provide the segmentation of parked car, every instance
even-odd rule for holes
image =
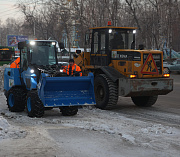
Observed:
[[[180,59],[178,59],[174,61],[170,64],[164,63],[163,62],[164,72],[165,73],[169,73],[173,71],[176,72],[180,73]]]
[[[69,63],[67,62],[59,62],[57,63],[64,67],[69,65]]]

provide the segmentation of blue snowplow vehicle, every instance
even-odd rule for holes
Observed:
[[[21,112],[26,108],[29,117],[43,117],[45,109],[59,108],[63,116],[69,116],[76,115],[78,111],[78,106],[89,105],[95,105],[94,86],[94,77],[92,73],[89,73],[89,76],[81,76],[71,77],[66,74],[62,72],[62,68],[61,65],[58,65],[57,54],[57,48],[56,44],[57,42],[49,40],[31,40],[33,41],[18,42],[18,48],[20,51],[20,68],[6,68],[4,72],[4,89],[5,95],[7,99],[7,103],[8,107],[11,112]]]

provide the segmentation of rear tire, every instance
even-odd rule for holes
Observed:
[[[77,114],[78,110],[78,106],[64,106],[66,107],[61,107],[60,110],[61,111],[63,116],[73,116]]]
[[[20,112],[24,111],[26,102],[26,92],[23,88],[17,87],[13,87],[8,91],[7,96],[7,103],[9,110],[9,111],[14,112]]]
[[[96,105],[94,105],[98,108],[103,109],[110,109],[111,107],[116,105],[118,100],[118,91],[117,84],[115,83],[104,74],[100,74],[95,77],[95,79],[94,88],[96,101]]]
[[[149,107],[155,104],[157,100],[158,96],[139,96],[137,97],[131,97],[132,100],[136,106],[143,107]]]
[[[32,90],[28,92],[27,97],[26,109],[29,117],[35,117],[39,118],[43,116],[44,114],[44,106],[38,95],[37,91],[36,90]]]

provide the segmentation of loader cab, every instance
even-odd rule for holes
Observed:
[[[20,62],[20,66],[23,71],[27,69],[29,65],[36,65],[40,66],[41,65],[45,66],[57,64],[57,59],[56,42],[54,41],[49,41],[37,40],[33,40],[31,41],[27,41],[18,43],[18,49],[20,49],[20,56],[21,60]]]
[[[136,28],[132,27],[116,27],[109,26],[105,27],[100,27],[90,28],[92,31],[91,53],[90,57],[91,59],[91,65],[106,66],[108,66],[111,62],[112,55],[112,51],[116,50],[125,49],[135,49],[135,36]]]

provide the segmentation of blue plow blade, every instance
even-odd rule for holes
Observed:
[[[89,76],[75,77],[47,77],[43,74],[42,73],[42,78],[40,81],[38,85],[38,92],[39,96],[45,107],[52,107],[71,106],[91,105],[95,105],[94,86],[94,77],[92,73],[89,73]]]

